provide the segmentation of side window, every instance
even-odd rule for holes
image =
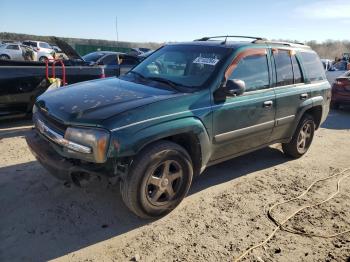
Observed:
[[[15,50],[19,50],[19,49],[18,45],[8,45],[6,49]]]
[[[291,85],[294,83],[293,74],[292,63],[290,55],[288,50],[277,50],[279,51],[274,51],[274,54],[273,54],[275,62],[277,77],[276,87],[277,86]]]
[[[121,65],[125,65],[132,66],[137,64],[138,63],[137,59],[131,56],[124,55],[126,56],[122,57],[123,61],[122,59]]]
[[[262,89],[269,88],[269,75],[268,64],[266,55],[251,55],[241,59],[229,78],[230,79],[236,79],[243,80],[246,85],[246,91],[250,91]]]
[[[294,77],[294,82],[295,84],[299,83],[303,83],[304,82],[303,79],[300,67],[300,65],[295,55],[293,55],[292,58],[293,69]]]
[[[313,52],[300,52],[300,53],[304,67],[305,68],[308,79],[312,82],[317,81],[324,80],[326,79],[325,72],[323,68],[322,64],[317,54]]]
[[[103,60],[103,64],[106,65],[111,65],[116,66],[117,64],[117,55],[111,54],[112,55],[108,55],[101,60]]]
[[[341,61],[337,63],[334,65],[334,68],[338,70],[343,71],[347,70],[347,62],[345,61]]]

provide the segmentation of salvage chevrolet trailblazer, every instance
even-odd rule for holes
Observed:
[[[106,177],[110,180],[120,180],[122,198],[128,208],[140,217],[155,217],[164,215],[174,209],[182,200],[189,190],[193,177],[203,172],[206,167],[275,143],[282,143],[284,154],[296,158],[305,154],[311,145],[315,131],[327,117],[331,98],[331,90],[318,55],[306,45],[269,41],[263,38],[244,37],[249,41],[228,41],[228,39],[241,39],[234,36],[221,37],[207,37],[190,42],[166,45],[152,54],[122,77],[91,81],[75,84],[45,93],[37,99],[33,111],[34,130],[27,138],[28,145],[40,163],[55,177],[81,185],[94,177]]]

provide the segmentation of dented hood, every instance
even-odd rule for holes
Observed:
[[[131,109],[179,95],[174,92],[131,82],[126,81],[116,78],[108,78],[106,79],[83,82],[68,86],[44,93],[36,100],[36,105],[49,115],[67,124],[99,125],[106,119]]]

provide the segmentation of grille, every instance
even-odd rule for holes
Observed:
[[[52,117],[47,115],[39,110],[38,110],[35,115],[37,115],[33,117],[36,117],[42,121],[49,127],[55,131],[63,136],[64,136],[67,126],[65,125],[61,122],[57,120]]]

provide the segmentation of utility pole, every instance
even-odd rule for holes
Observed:
[[[116,26],[116,30],[117,44],[117,48],[119,46],[119,42],[118,27],[118,19],[116,15],[115,26]]]

